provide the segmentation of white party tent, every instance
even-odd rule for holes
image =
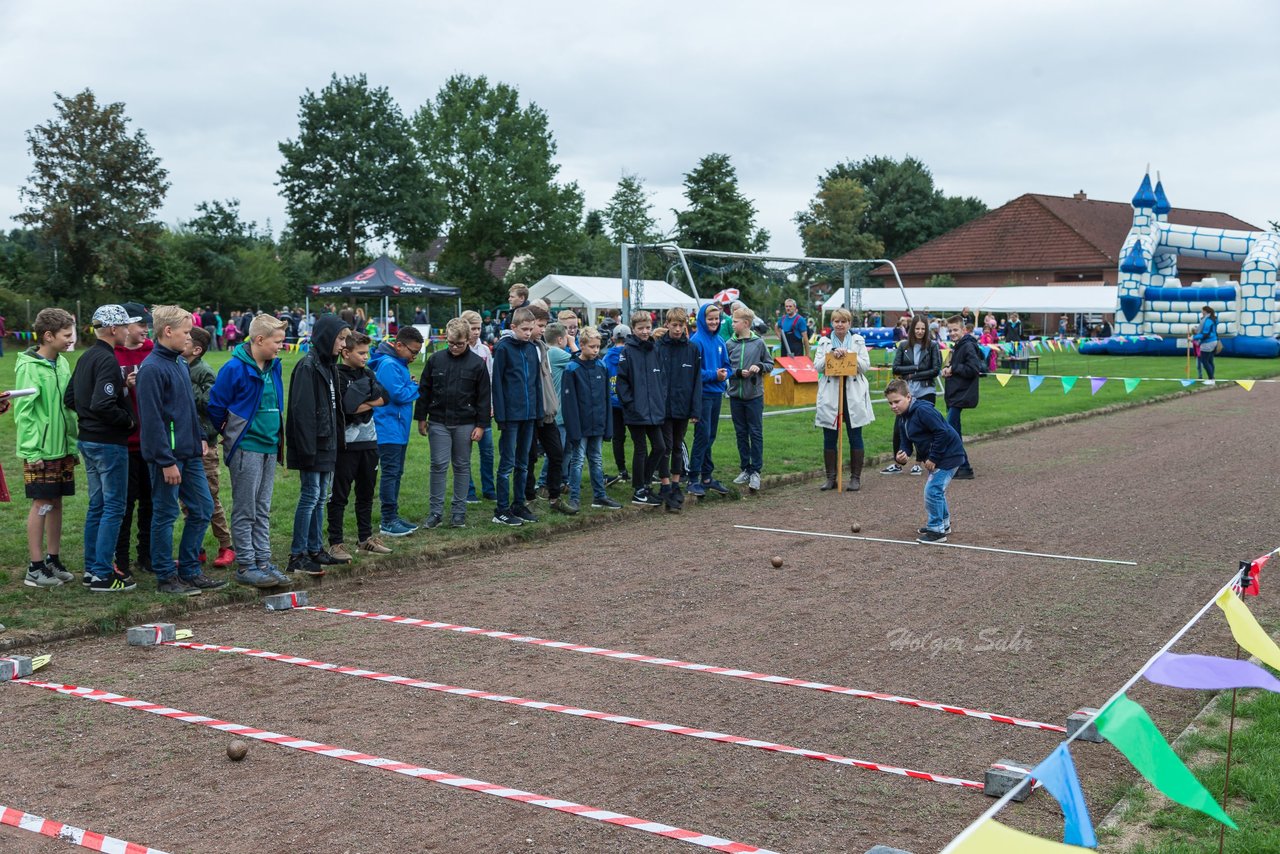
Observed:
[[[622,307],[622,287],[620,278],[571,276],[551,274],[545,277],[530,288],[530,299],[544,299],[553,307],[584,308],[588,314],[587,323],[596,325],[598,313],[603,310]],[[643,280],[643,299],[634,303],[634,307],[654,310],[681,307],[692,313],[696,312],[699,303],[691,296],[686,294],[664,281]]]

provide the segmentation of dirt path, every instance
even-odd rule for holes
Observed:
[[[929,699],[1059,723],[1077,706],[1100,703],[1206,600],[1236,562],[1277,546],[1276,475],[1266,423],[1280,392],[1263,387],[1210,393],[974,446],[977,480],[953,485],[954,542],[1135,560],[1130,567],[740,531],[734,523],[842,533],[856,520],[866,535],[907,539],[922,522],[919,477],[868,475],[862,493],[835,497],[806,484],[673,517],[656,516],[472,560],[312,591],[313,603],[425,618]],[[990,803],[981,793],[816,761],[234,656],[170,648],[136,649],[113,638],[58,645],[44,679],[108,690],[230,720],[783,851],[863,851],[878,841],[918,852],[936,850]],[[1,800],[14,807],[175,852],[524,851],[544,852],[693,850],[679,842],[269,745],[253,744],[244,763],[225,759],[226,735],[209,729],[16,685],[0,687]],[[202,642],[252,647],[406,676],[723,732],[976,780],[999,757],[1037,761],[1055,745],[1055,735],[884,703],[473,636],[308,612],[279,613],[234,606],[183,622]],[[1074,753],[1095,818],[1133,772],[1108,745],[1080,745]],[[1206,697],[1142,684],[1132,692],[1167,734],[1177,734]],[[1001,819],[1052,838],[1061,831],[1055,802],[1040,794]],[[1212,613],[1179,649],[1222,652],[1229,635],[1221,618]],[[64,851],[66,845],[0,826],[4,851]],[[1280,613],[1264,576],[1262,598],[1249,603],[1263,619]]]

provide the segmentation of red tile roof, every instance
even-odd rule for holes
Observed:
[[[913,275],[1029,271],[1115,270],[1119,263],[1118,255],[1132,223],[1132,208],[1128,203],[1112,202],[1028,193],[981,217],[940,236],[895,259],[900,274]],[[1169,215],[1170,222],[1196,226],[1255,231],[1259,228],[1223,212],[1175,209]],[[1180,260],[1181,266],[1196,270],[1238,270],[1240,266],[1225,262],[1189,258]],[[873,275],[888,275],[888,267],[874,269]]]

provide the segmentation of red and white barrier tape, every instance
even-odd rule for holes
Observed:
[[[52,838],[59,839],[84,848],[106,854],[167,854],[160,850],[40,817],[8,806],[0,805],[0,824],[40,834]]]
[[[794,678],[639,654],[545,639],[507,632],[477,628],[415,618],[317,606],[303,606],[297,609],[362,618],[383,622],[476,635],[545,647],[603,656],[617,660],[671,667],[684,670],[718,675],[777,685],[783,685],[888,702],[1006,724],[1046,731],[1064,733],[1067,727],[1017,717],[929,701]]]
[[[904,768],[751,738],[673,724],[448,685],[260,650],[189,642],[167,642],[162,645],[195,650],[237,654],[409,687],[570,715],[578,717],[737,745],[923,780],[981,790],[985,787],[979,782]]]
[[[338,759],[411,777],[528,804],[681,841],[721,852],[777,854],[763,848],[665,824],[448,773],[347,749],[204,716],[93,688],[33,680],[23,678],[12,682],[62,694],[138,710],[187,723],[195,724],[292,749]]]

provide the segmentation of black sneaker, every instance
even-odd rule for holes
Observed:
[[[325,575],[325,570],[306,554],[291,554],[285,570],[288,573],[300,572],[313,577],[319,577]]]
[[[593,499],[590,507],[597,509],[611,509],[609,510],[621,509],[621,504],[606,496],[607,497]]]
[[[955,480],[970,480],[975,478],[975,473],[971,466],[964,465],[958,468],[953,478]]]
[[[189,585],[175,574],[163,580],[158,580],[157,585],[157,592],[167,594],[189,596],[196,596],[202,594],[199,588]]]
[[[202,571],[193,576],[182,579],[182,582],[188,586],[196,588],[201,591],[212,590],[217,590],[226,586],[227,582],[224,580],[215,580],[208,577]]]
[[[523,521],[517,516],[508,511],[508,512],[495,513],[491,521],[496,524],[513,527],[518,527],[523,525]]]
[[[629,473],[625,470],[620,470],[617,474],[606,479],[605,483],[606,487],[613,486],[619,483],[624,483],[630,479]]]
[[[947,542],[947,534],[940,532],[927,530],[917,538],[917,542],[925,544],[938,544]]]
[[[646,487],[642,487],[634,491],[631,502],[633,505],[653,507],[660,506],[663,502],[655,496]]]
[[[81,583],[84,588],[89,588],[92,583],[96,578],[92,573],[85,571],[81,579]]]
[[[106,578],[100,579],[94,577],[90,583],[86,585],[88,590],[93,593],[113,593],[130,591],[136,589],[136,584],[131,576],[126,578],[114,572]]]
[[[433,529],[438,527],[443,524],[443,518],[441,514],[430,514],[423,523],[422,527],[429,529]]]
[[[923,534],[927,533],[931,530],[925,527],[918,528],[918,534]],[[945,528],[943,533],[949,535],[951,532],[951,528],[949,525]]]
[[[522,523],[534,523],[538,522],[538,517],[533,514],[526,506],[512,507],[511,514],[522,520]]]
[[[450,527],[455,529],[460,528],[466,528],[466,515],[454,515],[451,519]]]
[[[322,549],[320,551],[314,552],[308,555],[313,563],[322,566],[330,566],[339,565],[344,562],[332,557],[326,550]]]

